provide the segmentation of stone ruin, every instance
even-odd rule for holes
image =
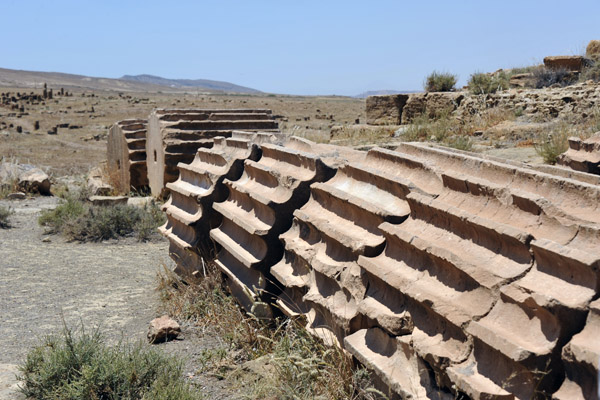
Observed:
[[[148,121],[146,149],[149,186],[153,195],[157,197],[163,197],[166,193],[166,183],[173,182],[178,178],[177,166],[179,162],[189,163],[193,160],[198,149],[212,147],[214,137],[221,136],[229,138],[234,130],[252,131],[267,131],[278,132],[278,123],[273,119],[271,110],[261,109],[229,109],[213,110],[191,109],[156,109],[150,115]]]
[[[146,159],[146,138],[147,120],[139,119],[128,119],[115,123],[109,130],[107,141],[107,166],[109,175],[112,177],[111,182],[115,187],[116,191],[122,194],[126,194],[132,191],[143,191],[148,187],[148,183]]]
[[[232,292],[245,308],[261,318],[281,313],[306,320],[307,329],[327,341],[342,346],[371,371],[376,384],[396,398],[515,398],[596,399],[600,338],[600,179],[592,175],[545,166],[539,167],[416,143],[404,143],[394,151],[375,148],[366,153],[330,145],[318,145],[295,138],[277,144],[240,137],[218,140],[214,149],[200,149],[192,164],[179,163],[180,179],[170,186],[172,196],[166,207],[169,222],[161,230],[177,247],[175,258],[183,275],[201,269],[202,246],[216,246],[218,266],[226,277]],[[182,251],[196,254],[195,258],[176,257]]]
[[[577,137],[572,137],[568,139],[569,143],[569,149],[564,153],[560,155],[557,161],[560,164],[575,170],[600,175],[600,131],[587,140],[583,140]]]
[[[177,163],[190,163],[199,148],[211,148],[215,137],[231,137],[233,131],[240,129],[249,132],[261,132],[279,133],[277,122],[273,118],[271,110],[261,109],[224,109],[218,110],[196,109],[155,109],[147,119],[129,119],[117,122],[109,130],[107,144],[107,169],[99,177],[103,187],[109,185],[117,192],[124,194],[134,191],[143,191],[150,189],[154,196],[163,197],[168,191],[166,184],[174,181],[178,178]]]

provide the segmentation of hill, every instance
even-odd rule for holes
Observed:
[[[130,76],[126,75],[119,79],[86,76],[82,75],[52,72],[16,70],[0,68],[0,87],[41,88],[45,82],[52,87],[63,87],[68,90],[79,89],[132,92],[171,92],[202,91],[212,93],[261,93],[260,91],[226,82],[203,80],[168,79],[146,75]]]
[[[254,94],[263,93],[258,90],[222,81],[217,81],[201,79],[197,79],[193,80],[189,79],[171,79],[145,74],[143,75],[137,75],[133,76],[129,75],[124,75],[119,79],[132,82],[139,82],[171,87],[172,88],[191,88],[232,93],[245,93]]]

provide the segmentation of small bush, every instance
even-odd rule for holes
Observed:
[[[165,219],[164,215],[155,203],[143,208],[125,205],[107,206],[92,206],[74,197],[68,197],[65,201],[53,210],[43,212],[38,221],[40,225],[47,227],[47,233],[61,233],[71,240],[86,241],[99,241],[128,236],[136,236],[139,241],[148,240],[155,231],[158,226],[164,223]]]
[[[551,86],[555,84],[562,86],[566,86],[575,83],[577,79],[574,73],[565,69],[552,69],[544,67],[538,67],[533,72],[535,83],[535,88],[543,88]]]
[[[468,151],[472,151],[473,147],[473,143],[470,137],[466,136],[462,135],[464,136],[454,136],[445,142],[445,145],[460,150]]]
[[[21,392],[29,398],[42,399],[86,400],[105,399],[174,399],[200,399],[200,394],[185,382],[182,375],[182,364],[174,358],[166,356],[157,350],[149,348],[141,342],[134,345],[119,344],[113,347],[108,347],[98,329],[88,333],[82,328],[80,335],[76,336],[71,330],[65,327],[62,335],[49,336],[46,341],[29,352],[25,362],[19,369],[22,375],[18,378],[22,383]]]
[[[9,208],[4,207],[0,207],[0,229],[7,229],[11,227],[10,220],[9,222],[9,218],[13,213],[13,211]]]
[[[509,88],[509,77],[505,72],[501,71],[494,74],[476,73],[472,75],[468,83],[469,90],[474,94],[482,94],[495,93],[500,90],[505,90]]]
[[[455,86],[457,82],[457,76],[449,73],[440,73],[435,71],[428,76],[427,76],[424,87],[427,92],[445,92],[454,90]]]
[[[568,148],[568,139],[571,134],[570,129],[565,124],[561,124],[553,133],[543,133],[539,135],[534,143],[534,147],[538,155],[541,156],[545,163],[555,165],[559,155],[565,152]]]

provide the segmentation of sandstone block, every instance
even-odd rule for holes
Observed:
[[[399,125],[401,122],[403,109],[409,97],[407,94],[398,94],[394,95],[390,95],[368,96],[366,100],[366,104],[367,124],[374,125]]]
[[[166,315],[164,315],[151,321],[148,332],[147,337],[150,343],[158,343],[174,339],[178,337],[181,332],[181,328],[177,322]]]
[[[559,69],[565,69],[571,71],[581,71],[584,65],[585,61],[584,56],[549,56],[544,58],[544,64],[547,68],[556,70]]]

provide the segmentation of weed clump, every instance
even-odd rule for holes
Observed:
[[[164,309],[172,316],[194,321],[197,326],[212,336],[224,340],[224,346],[214,349],[205,349],[201,354],[202,371],[211,371],[223,377],[222,371],[230,370],[231,364],[240,364],[251,360],[264,361],[268,368],[264,377],[240,377],[232,372],[231,377],[240,379],[248,398],[270,398],[293,399],[315,398],[324,399],[382,399],[387,397],[373,388],[367,369],[355,367],[350,357],[337,347],[329,347],[314,337],[297,321],[288,319],[277,319],[273,321],[260,320],[244,312],[226,291],[222,275],[214,263],[205,263],[201,278],[189,277],[184,281],[165,267],[158,275],[158,288]]]
[[[40,225],[47,227],[47,233],[61,233],[71,240],[84,241],[99,241],[129,236],[134,236],[141,241],[148,240],[159,225],[164,223],[165,217],[156,204],[151,204],[142,208],[126,205],[104,206],[91,206],[75,196],[68,196],[65,201],[54,209],[43,212],[38,221]]]
[[[22,383],[21,392],[29,398],[44,399],[90,399],[138,399],[185,400],[200,399],[200,394],[185,382],[182,375],[183,367],[179,361],[145,345],[140,342],[134,345],[120,343],[113,347],[107,346],[99,330],[95,329],[89,333],[82,328],[80,334],[76,335],[66,326],[61,335],[50,336],[42,343],[29,352],[25,362],[19,368],[21,374],[19,378]]]
[[[446,92],[454,90],[457,82],[457,76],[449,73],[442,73],[434,71],[426,78],[424,86],[426,92]]]
[[[557,162],[559,155],[568,150],[568,139],[571,133],[569,128],[565,124],[561,124],[554,132],[546,132],[539,135],[534,143],[534,147],[537,154],[542,158],[545,163],[553,165]]]
[[[9,222],[9,218],[13,213],[13,211],[9,208],[4,207],[0,207],[0,229],[7,229],[11,227],[10,220]]]
[[[505,90],[509,88],[509,76],[504,71],[500,71],[494,74],[478,73],[472,74],[468,84],[469,90],[474,94],[484,94],[495,93],[501,90]]]

